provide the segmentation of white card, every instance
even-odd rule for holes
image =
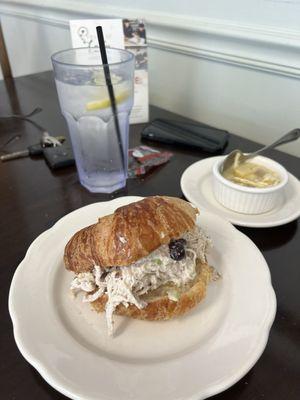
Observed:
[[[102,26],[106,46],[109,47],[124,49],[124,37],[121,19],[111,19],[91,20],[85,19],[87,20],[70,20],[70,30],[71,34],[72,44],[74,48],[83,47],[98,47],[98,42],[97,38],[96,27],[100,25]]]
[[[106,46],[111,47],[128,50],[135,55],[134,94],[134,103],[130,118],[131,124],[148,122],[149,118],[148,83],[148,63],[147,50],[146,33],[143,20],[135,19],[106,19],[90,20],[70,20],[70,28],[72,43],[73,47],[98,47],[96,28],[98,25],[102,26]]]

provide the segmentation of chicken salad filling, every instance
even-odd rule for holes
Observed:
[[[179,239],[174,239],[168,244],[162,245],[147,256],[128,266],[124,267],[112,267],[107,269],[103,269],[98,265],[94,265],[93,271],[77,274],[71,283],[71,289],[73,293],[84,292],[83,302],[92,302],[96,300],[104,294],[107,294],[107,302],[105,307],[108,330],[109,334],[113,335],[113,314],[118,305],[123,304],[126,308],[131,304],[141,309],[147,306],[148,302],[143,298],[148,293],[164,285],[170,284],[179,288],[196,278],[196,260],[199,259],[202,263],[206,262],[206,256],[207,250],[211,243],[210,239],[206,235],[197,225],[193,230],[186,233]],[[176,291],[170,290],[167,296],[173,301],[178,301]]]

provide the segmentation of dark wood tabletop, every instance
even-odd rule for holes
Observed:
[[[51,171],[42,158],[34,159],[24,158],[0,164],[0,185],[1,189],[0,202],[1,223],[0,242],[1,263],[0,276],[0,314],[1,318],[0,333],[1,354],[0,361],[0,398],[7,400],[36,399],[41,400],[66,398],[49,386],[21,355],[14,341],[12,325],[7,306],[9,287],[15,270],[23,258],[29,245],[39,234],[48,229],[63,216],[75,209],[91,203],[126,195],[168,195],[182,197],[180,178],[184,170],[195,161],[211,156],[210,154],[185,148],[179,148],[151,143],[155,147],[171,150],[175,155],[169,163],[150,172],[146,177],[128,180],[127,187],[111,195],[95,194],[90,193],[79,184],[75,167],[68,167],[55,172]],[[278,303],[276,318],[272,328],[267,346],[262,356],[248,374],[230,389],[212,398],[218,400],[254,400],[258,399],[275,400],[298,400],[300,396],[300,236],[297,220],[280,227],[263,229],[238,228],[254,241],[265,257],[269,266]],[[0,116],[13,113],[27,113],[38,106],[44,108],[42,112],[33,119],[54,135],[68,135],[65,122],[60,112],[52,72],[45,72],[0,83]],[[20,150],[39,141],[41,132],[28,122],[14,119],[0,119],[0,148],[13,137],[18,136],[6,147],[7,151]],[[299,158],[274,150],[269,152],[270,156],[281,163],[293,174],[299,178],[300,170]],[[238,148],[248,151],[256,150],[260,145],[235,135],[230,135],[230,140],[225,152]],[[176,119],[185,119],[179,116],[151,106],[150,118],[165,117]],[[140,144],[140,133],[143,125],[133,125],[130,130],[130,146]]]

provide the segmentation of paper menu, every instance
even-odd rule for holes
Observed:
[[[119,48],[124,49],[124,38],[122,24],[122,19],[111,19],[91,20],[87,19],[85,20],[70,20],[70,28],[72,43],[73,48],[88,47],[98,47],[98,43],[97,39],[96,28],[98,25],[102,25],[105,42],[105,44],[109,47]]]
[[[148,83],[148,66],[147,47],[145,26],[143,20],[135,19],[101,19],[91,20],[88,19],[84,20],[70,20],[70,28],[72,43],[73,47],[98,47],[96,27],[102,25],[106,46],[125,49],[135,54],[134,94],[134,103],[130,118],[130,124],[148,122],[149,118]]]
[[[148,122],[149,118],[149,114],[148,73],[148,59],[146,35],[145,25],[143,20],[135,19],[123,19],[123,28],[125,49],[132,52],[135,56],[135,75],[134,98],[134,105],[131,113],[130,120],[131,123],[137,123]]]

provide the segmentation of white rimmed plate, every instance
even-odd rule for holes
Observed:
[[[265,347],[276,310],[276,299],[271,283],[269,270],[263,256],[250,239],[238,231],[229,223],[214,215],[204,211],[198,222],[211,236],[214,245],[208,261],[217,268],[223,277],[210,285],[206,299],[191,313],[181,318],[160,322],[141,321],[119,317],[116,322],[116,337],[107,337],[104,316],[91,311],[88,305],[71,298],[68,288],[73,275],[64,269],[62,259],[65,244],[76,231],[96,221],[98,217],[111,213],[118,207],[141,198],[135,197],[124,197],[107,202],[93,204],[77,210],[65,216],[50,229],[38,237],[31,245],[24,259],[15,272],[9,295],[9,310],[13,322],[15,339],[22,354],[39,372],[47,382],[59,391],[72,399],[89,400],[199,400],[220,392],[231,386],[247,373],[259,358]]]
[[[212,168],[217,159],[224,156],[218,156],[201,160],[189,166],[183,173],[181,179],[181,188],[183,193],[188,200],[197,206],[201,210],[205,209],[227,220],[236,225],[250,227],[264,228],[282,225],[297,219],[300,215],[300,182],[296,177],[288,173],[289,180],[284,190],[284,195],[281,201],[275,208],[268,212],[261,214],[253,215],[238,213],[224,207],[216,200],[213,192],[212,179]]]

